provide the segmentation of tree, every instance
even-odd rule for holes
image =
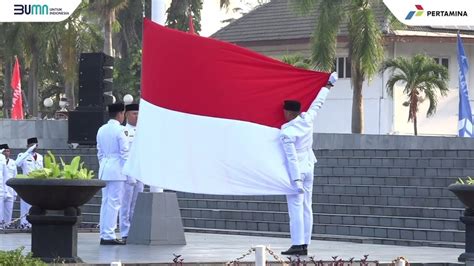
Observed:
[[[101,39],[99,35],[99,30],[94,23],[90,23],[87,19],[86,12],[88,6],[87,2],[82,2],[72,15],[62,22],[51,24],[48,34],[51,43],[48,46],[48,63],[53,64],[57,63],[56,67],[58,67],[63,75],[64,91],[68,100],[70,108],[74,109],[76,105],[76,85],[78,82],[78,69],[80,52],[91,52],[97,50]]]
[[[187,32],[189,29],[189,12],[192,12],[194,27],[196,32],[199,32],[201,29],[201,23],[200,25],[201,17],[201,11],[203,3],[202,0],[172,0],[170,6],[166,12],[167,14],[167,19],[165,24],[169,27],[172,28]]]
[[[348,39],[349,57],[351,64],[353,94],[352,117],[352,133],[363,133],[363,100],[362,93],[364,80],[369,80],[378,72],[379,66],[383,59],[383,54],[382,35],[380,27],[374,14],[373,8],[380,2],[376,0],[290,0],[295,8],[302,14],[308,15],[317,10],[319,14],[314,31],[312,39],[312,60],[318,70],[329,72],[333,70],[336,48],[337,36],[339,29],[343,26],[347,26],[348,34]]]
[[[299,68],[307,69],[311,69],[312,67],[310,60],[310,59],[307,58],[299,54],[295,54],[291,55],[286,55],[281,58],[281,61],[288,64],[292,65]]]
[[[386,88],[389,95],[393,97],[393,92],[396,84],[400,83],[405,86],[402,92],[408,96],[408,100],[403,104],[409,107],[409,112],[408,121],[412,121],[414,125],[414,135],[418,135],[417,124],[417,114],[420,103],[427,99],[429,102],[429,107],[426,114],[427,117],[434,115],[436,111],[438,100],[437,91],[443,96],[447,95],[448,72],[447,68],[439,64],[429,57],[424,55],[419,54],[410,59],[402,57],[386,60],[383,64],[381,70],[382,73],[387,70],[391,70],[392,74],[386,84]]]
[[[104,40],[104,45],[103,52],[109,55],[114,56],[113,51],[113,29],[115,28],[117,32],[120,25],[116,23],[116,16],[117,12],[126,7],[128,3],[128,0],[96,0],[91,2],[91,6],[92,10],[96,13],[103,24]]]

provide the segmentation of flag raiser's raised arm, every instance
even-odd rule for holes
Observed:
[[[328,82],[328,84],[324,87],[322,87],[317,96],[312,103],[306,113],[307,113],[314,119],[318,111],[323,105],[329,93],[331,87],[333,87],[338,78],[337,79],[337,74],[338,73],[334,72],[330,75]]]

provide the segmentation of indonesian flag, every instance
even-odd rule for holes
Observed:
[[[15,62],[12,76],[11,85],[13,97],[12,98],[12,113],[11,118],[15,120],[21,120],[24,118],[23,113],[23,104],[22,97],[21,84],[20,67],[17,56],[16,58],[15,56]]]
[[[181,32],[163,27],[145,19],[144,26],[142,69],[142,86],[139,118],[136,135],[129,158],[124,169],[126,174],[134,177],[146,184],[177,191],[211,194],[244,195],[274,195],[296,193],[290,182],[282,145],[279,139],[280,127],[285,123],[282,109],[284,100],[293,99],[301,101],[303,110],[307,109],[322,87],[327,83],[329,74],[299,69],[232,44]]]

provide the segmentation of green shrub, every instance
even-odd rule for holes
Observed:
[[[32,258],[31,253],[24,255],[23,254],[24,247],[22,247],[17,249],[8,251],[1,251],[0,249],[0,266],[47,266],[47,264],[36,258]]]

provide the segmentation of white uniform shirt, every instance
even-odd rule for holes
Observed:
[[[134,138],[136,134],[136,126],[133,126],[127,123],[125,127],[125,134],[128,140],[129,148],[130,151],[131,147],[131,146],[133,142]]]
[[[6,178],[6,159],[4,155],[2,154],[0,154],[0,198],[4,197],[6,192],[6,184],[5,186]]]
[[[107,124],[100,127],[97,134],[97,145],[99,165],[99,171],[98,178],[107,181],[125,181],[127,178],[122,173],[123,166],[128,157],[128,140],[125,134],[124,129],[116,119],[110,119]]]
[[[16,160],[16,165],[22,169],[22,173],[26,175],[30,172],[34,170],[41,169],[43,168],[43,157],[41,154],[37,153],[19,153]],[[35,156],[36,154],[36,159],[34,158]]]
[[[14,189],[6,185],[6,181],[7,181],[11,178],[15,178],[17,174],[17,166],[15,160],[11,159],[6,160],[6,163],[3,176],[4,182],[3,181],[4,187],[5,197],[8,198],[13,198],[17,195]]]
[[[287,160],[287,164],[288,170],[291,180],[303,179],[301,177],[301,173],[311,173],[316,162],[316,157],[315,157],[312,149],[313,139],[313,122],[318,110],[321,108],[329,92],[329,88],[323,87],[316,98],[312,103],[307,112],[303,112],[299,116],[285,124],[281,127],[280,137]]]

